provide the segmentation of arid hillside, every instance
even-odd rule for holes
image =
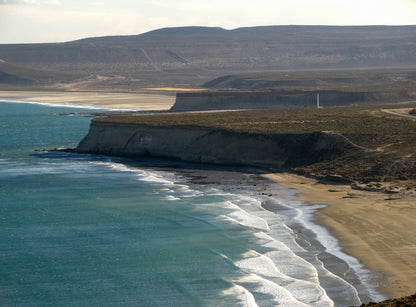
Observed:
[[[139,35],[90,38],[71,42],[49,44],[12,44],[0,45],[0,58],[3,62],[20,66],[23,72],[16,71],[12,74],[2,72],[1,85],[22,82],[24,71],[30,69],[46,72],[59,82],[70,82],[59,75],[62,72],[78,75],[79,80],[87,84],[78,84],[78,87],[87,86],[98,88],[130,89],[137,87],[162,86],[180,86],[197,87],[214,78],[225,74],[260,71],[355,68],[416,67],[416,26],[364,26],[354,27],[332,26],[270,26],[227,30],[220,28],[192,27],[160,29]]]

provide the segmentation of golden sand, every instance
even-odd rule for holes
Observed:
[[[146,90],[163,91],[167,91],[184,92],[202,91],[204,91],[207,89],[198,89],[192,88],[194,89],[188,88],[181,88],[167,87],[163,87],[161,88],[143,88]]]
[[[0,99],[7,99],[19,101],[37,102],[44,103],[66,103],[88,105],[95,105],[107,107],[126,109],[155,110],[169,110],[175,101],[175,96],[169,95],[146,94],[136,93],[116,93],[94,92],[54,92],[6,91],[0,91]]]
[[[264,175],[268,178],[276,181],[285,186],[297,188],[304,191],[297,195],[297,199],[310,203],[328,205],[326,207],[317,211],[318,223],[326,227],[339,240],[344,252],[356,258],[367,268],[385,275],[386,284],[380,285],[379,290],[390,298],[403,296],[412,294],[416,292],[416,195],[410,195],[404,196],[390,195],[383,193],[354,190],[346,185],[339,185],[323,184],[313,179],[286,173]]]

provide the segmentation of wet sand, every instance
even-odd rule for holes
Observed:
[[[89,105],[101,106],[110,108],[150,110],[169,110],[175,101],[175,95],[144,94],[136,93],[114,93],[92,92],[60,92],[12,91],[0,91],[0,99],[21,101],[47,103],[55,103]]]
[[[394,194],[390,195],[383,193],[353,190],[348,185],[336,185],[320,183],[316,180],[286,173],[266,174],[265,177],[273,180],[284,186],[297,188],[303,191],[295,197],[299,200],[314,204],[323,204],[328,206],[316,212],[317,222],[328,229],[332,235],[339,240],[344,252],[356,258],[368,269],[380,273],[385,277],[378,287],[380,292],[390,298],[399,297],[416,293],[416,195],[399,196]]]

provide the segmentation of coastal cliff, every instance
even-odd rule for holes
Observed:
[[[263,134],[228,131],[224,129],[200,127],[196,126],[166,126],[166,127],[137,124],[93,120],[88,133],[75,150],[80,153],[85,153],[132,157],[148,156],[170,158],[190,162],[260,166],[281,168],[303,166],[322,161],[357,148],[339,134],[320,132],[292,134],[288,133],[276,134]]]
[[[233,91],[217,91],[197,92],[177,93],[175,103],[170,110],[176,112],[193,111],[216,110],[259,109],[296,108],[316,107],[316,91],[303,91],[299,90],[291,91],[277,91],[273,90],[253,91]],[[416,93],[404,91],[400,92],[365,92],[324,90],[320,92],[320,105],[326,107],[337,106],[369,105],[384,102],[403,101],[416,99]]]
[[[416,192],[415,162],[416,142],[416,122],[408,113],[415,108],[413,103],[407,107],[380,110],[378,106],[323,108],[301,108],[250,110],[227,112],[192,112],[145,115],[115,115],[93,119],[88,135],[82,140],[76,149],[77,152],[85,153],[134,157],[144,156],[169,158],[192,162],[262,166],[289,170],[316,178],[347,183],[356,183],[358,188],[394,191],[402,188],[409,193]]]

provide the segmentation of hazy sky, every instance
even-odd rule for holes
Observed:
[[[203,26],[217,26],[229,29],[248,26],[267,25],[409,25],[416,25],[416,0],[226,0],[0,0],[0,43],[60,42],[95,36],[140,34],[157,28],[194,25]]]

